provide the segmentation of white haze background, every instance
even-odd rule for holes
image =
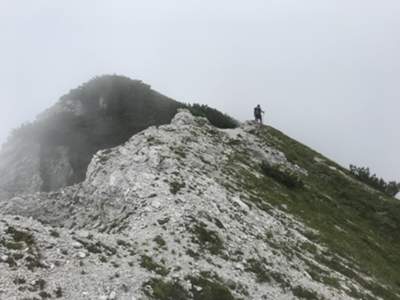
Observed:
[[[388,179],[400,180],[400,135],[399,131],[400,99],[400,0],[252,0],[248,1],[224,0],[184,0],[108,1],[0,0],[0,100],[1,110],[0,143],[5,141],[10,129],[34,118],[38,113],[53,104],[60,96],[96,75],[112,73],[120,74],[145,81],[155,89],[179,101],[204,103],[226,112],[241,120],[252,118],[252,109],[259,102],[267,112],[267,122],[344,165],[351,163],[370,166],[374,171]]]

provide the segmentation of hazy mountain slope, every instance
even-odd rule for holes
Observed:
[[[0,153],[0,197],[6,198],[23,193],[30,193],[38,191],[52,191],[84,180],[88,164],[97,151],[119,145],[126,141],[134,134],[150,126],[169,123],[178,109],[187,105],[173,100],[151,89],[149,85],[137,80],[132,80],[122,76],[109,75],[96,78],[71,91],[60,99],[56,104],[41,114],[35,122],[25,125],[14,131],[12,135]],[[224,126],[231,126],[235,125],[233,120],[217,111],[207,108],[196,106],[196,111],[209,117]]]
[[[237,129],[221,130],[211,126],[204,118],[195,118],[187,112],[180,112],[169,125],[150,128],[134,136],[124,145],[97,153],[89,166],[86,179],[83,183],[51,193],[41,193],[0,202],[0,259],[0,296],[6,299],[52,296],[68,299],[197,299],[207,300],[236,299],[398,299],[399,242],[395,235],[399,225],[399,204],[353,180],[337,165],[272,128],[246,123]],[[280,168],[282,173],[303,183],[292,187],[286,177],[266,176],[261,162]],[[6,214],[20,215],[15,218]]]

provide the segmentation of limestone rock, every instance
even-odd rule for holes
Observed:
[[[217,291],[234,299],[295,299],[300,295],[310,295],[315,299],[357,299],[359,295],[377,298],[354,278],[321,263],[319,259],[321,255],[330,255],[329,249],[310,237],[319,234],[290,214],[269,202],[250,188],[244,188],[244,175],[253,180],[264,176],[258,167],[263,160],[284,166],[303,176],[309,176],[307,171],[289,160],[282,152],[265,143],[258,137],[256,124],[246,123],[234,130],[220,130],[212,126],[206,119],[192,116],[187,110],[181,110],[169,124],[158,127],[151,127],[131,137],[124,145],[97,152],[88,167],[85,182],[53,192],[24,195],[0,202],[0,291],[3,299],[20,299],[36,297],[39,292],[68,299],[150,299],[155,291],[169,291],[180,295],[180,299],[194,299],[194,294]],[[349,259],[335,254],[335,263],[346,266],[350,264]],[[287,197],[287,189],[272,189],[276,197]],[[359,270],[353,270],[366,282],[373,279]],[[317,274],[325,274],[326,280],[316,280]],[[26,283],[38,280],[30,289]],[[60,154],[60,164],[66,163]],[[311,265],[315,271],[310,275]]]

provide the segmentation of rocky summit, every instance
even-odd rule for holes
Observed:
[[[354,179],[347,170],[272,128],[247,122],[235,129],[220,129],[213,126],[205,118],[195,117],[186,110],[180,110],[169,124],[146,129],[134,135],[122,145],[97,152],[92,159],[83,182],[51,192],[20,195],[0,202],[0,299],[105,299],[138,300],[145,299],[176,300],[185,299],[208,300],[253,299],[400,299],[400,243],[398,236],[400,225],[400,209],[398,201],[368,187]]]
[[[194,114],[207,116],[211,123],[221,128],[232,128],[237,127],[237,122],[228,116],[208,106],[195,104],[191,105],[178,102],[159,93],[141,81],[117,75],[103,75],[93,79],[72,90],[61,98],[52,106],[37,117],[35,121],[24,124],[20,127],[13,130],[8,140],[0,150],[0,199],[5,199],[25,193],[46,192],[54,191],[67,186],[82,182],[85,178],[88,166],[93,156],[97,151],[114,147],[123,144],[133,135],[151,126],[157,126],[170,123],[179,108],[189,108]]]
[[[25,124],[14,130],[0,152],[0,199],[8,198],[22,193],[32,193],[40,191],[51,191],[83,181],[89,164],[94,154],[99,150],[114,147],[125,142],[133,135],[152,125],[168,124],[181,104],[155,91],[148,85],[140,81],[117,75],[104,75],[93,79],[74,89],[62,97],[52,106],[37,117],[35,121]]]

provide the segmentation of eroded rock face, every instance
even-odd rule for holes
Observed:
[[[50,193],[41,193],[13,198],[9,201],[0,201],[0,268],[0,297],[6,299],[47,296],[69,299],[294,299],[306,295],[312,299],[357,299],[356,295],[370,295],[370,291],[364,289],[352,278],[342,275],[317,261],[318,254],[330,258],[331,252],[309,238],[319,233],[304,225],[280,208],[258,201],[252,190],[243,188],[242,179],[233,168],[240,166],[256,177],[263,176],[257,167],[264,160],[273,165],[281,165],[302,176],[307,176],[307,171],[289,162],[284,154],[262,142],[254,133],[258,128],[250,122],[235,130],[219,130],[208,123],[206,119],[194,117],[186,110],[177,114],[169,125],[149,128],[134,136],[122,146],[98,152],[90,162],[85,182]],[[335,285],[316,280],[309,274],[311,266]],[[336,263],[347,264],[346,258],[335,255]]]

